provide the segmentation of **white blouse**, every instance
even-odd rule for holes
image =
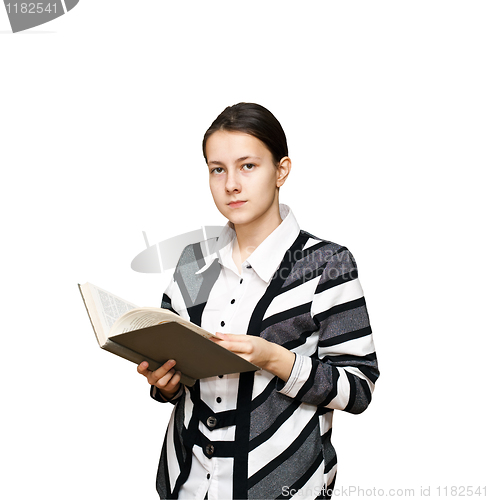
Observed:
[[[202,316],[202,326],[206,331],[234,334],[246,334],[252,313],[266,289],[284,254],[298,236],[300,228],[291,210],[285,205],[280,205],[280,214],[283,221],[254,251],[238,270],[232,257],[233,247],[236,241],[236,233],[228,224],[220,236],[228,241],[219,252],[221,272],[212,289]],[[209,500],[233,499],[232,486],[233,457],[215,457],[207,458],[200,446],[194,445],[192,463],[190,475],[179,491],[179,499],[203,500],[207,491]],[[239,374],[219,376],[200,380],[201,398],[214,412],[236,409]],[[212,441],[234,441],[235,425],[211,431],[200,421],[198,429]],[[259,371],[255,376],[264,378],[269,382],[272,375]]]

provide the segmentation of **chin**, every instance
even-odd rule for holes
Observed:
[[[250,217],[243,214],[230,213],[230,209],[228,211],[224,213],[222,212],[225,217],[232,223],[236,225],[247,224],[245,223],[250,222],[251,218]]]
[[[233,214],[228,214],[226,215],[224,214],[227,219],[231,222],[236,225],[242,224],[245,222],[243,217],[240,217]]]

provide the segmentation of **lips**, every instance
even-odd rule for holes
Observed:
[[[227,205],[231,208],[238,208],[245,204],[246,202],[247,201],[242,201],[238,200],[238,201],[231,202]]]

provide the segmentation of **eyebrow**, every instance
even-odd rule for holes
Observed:
[[[235,163],[237,163],[241,162],[245,160],[261,160],[261,158],[260,157],[252,156],[243,156],[245,157],[241,157],[235,160]],[[224,165],[224,163],[218,160],[213,160],[208,162],[208,165]]]

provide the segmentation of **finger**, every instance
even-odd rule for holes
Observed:
[[[177,388],[177,387],[180,383],[181,377],[181,373],[182,372],[178,371],[174,373],[172,377],[167,384],[165,388],[170,391],[172,391]]]
[[[216,335],[219,336],[221,341],[226,340],[231,341],[244,342],[250,341],[252,337],[249,335],[238,334],[220,333],[217,332]],[[219,340],[217,339],[211,339],[217,341],[215,342],[219,342]]]
[[[156,370],[151,373],[151,378],[152,382],[155,382],[161,378],[168,373],[168,371],[172,369],[175,366],[176,362],[175,360],[168,360],[160,367]]]
[[[137,368],[138,373],[139,373],[147,377],[151,372],[152,371],[148,370],[149,365],[148,362],[144,361],[138,365]]]
[[[220,346],[223,341],[239,341],[237,342],[250,341],[250,337],[249,335],[222,333],[217,331],[215,335],[219,337],[219,339],[213,338],[210,339],[213,340],[213,341],[220,344]]]
[[[154,382],[153,386],[154,385],[160,389],[170,390],[168,389],[170,389],[168,385],[171,380],[175,374],[175,370],[171,369],[162,377]]]
[[[220,341],[219,345],[230,351],[238,354],[241,353],[248,354],[254,349],[250,341],[247,342],[231,340],[233,341]]]

